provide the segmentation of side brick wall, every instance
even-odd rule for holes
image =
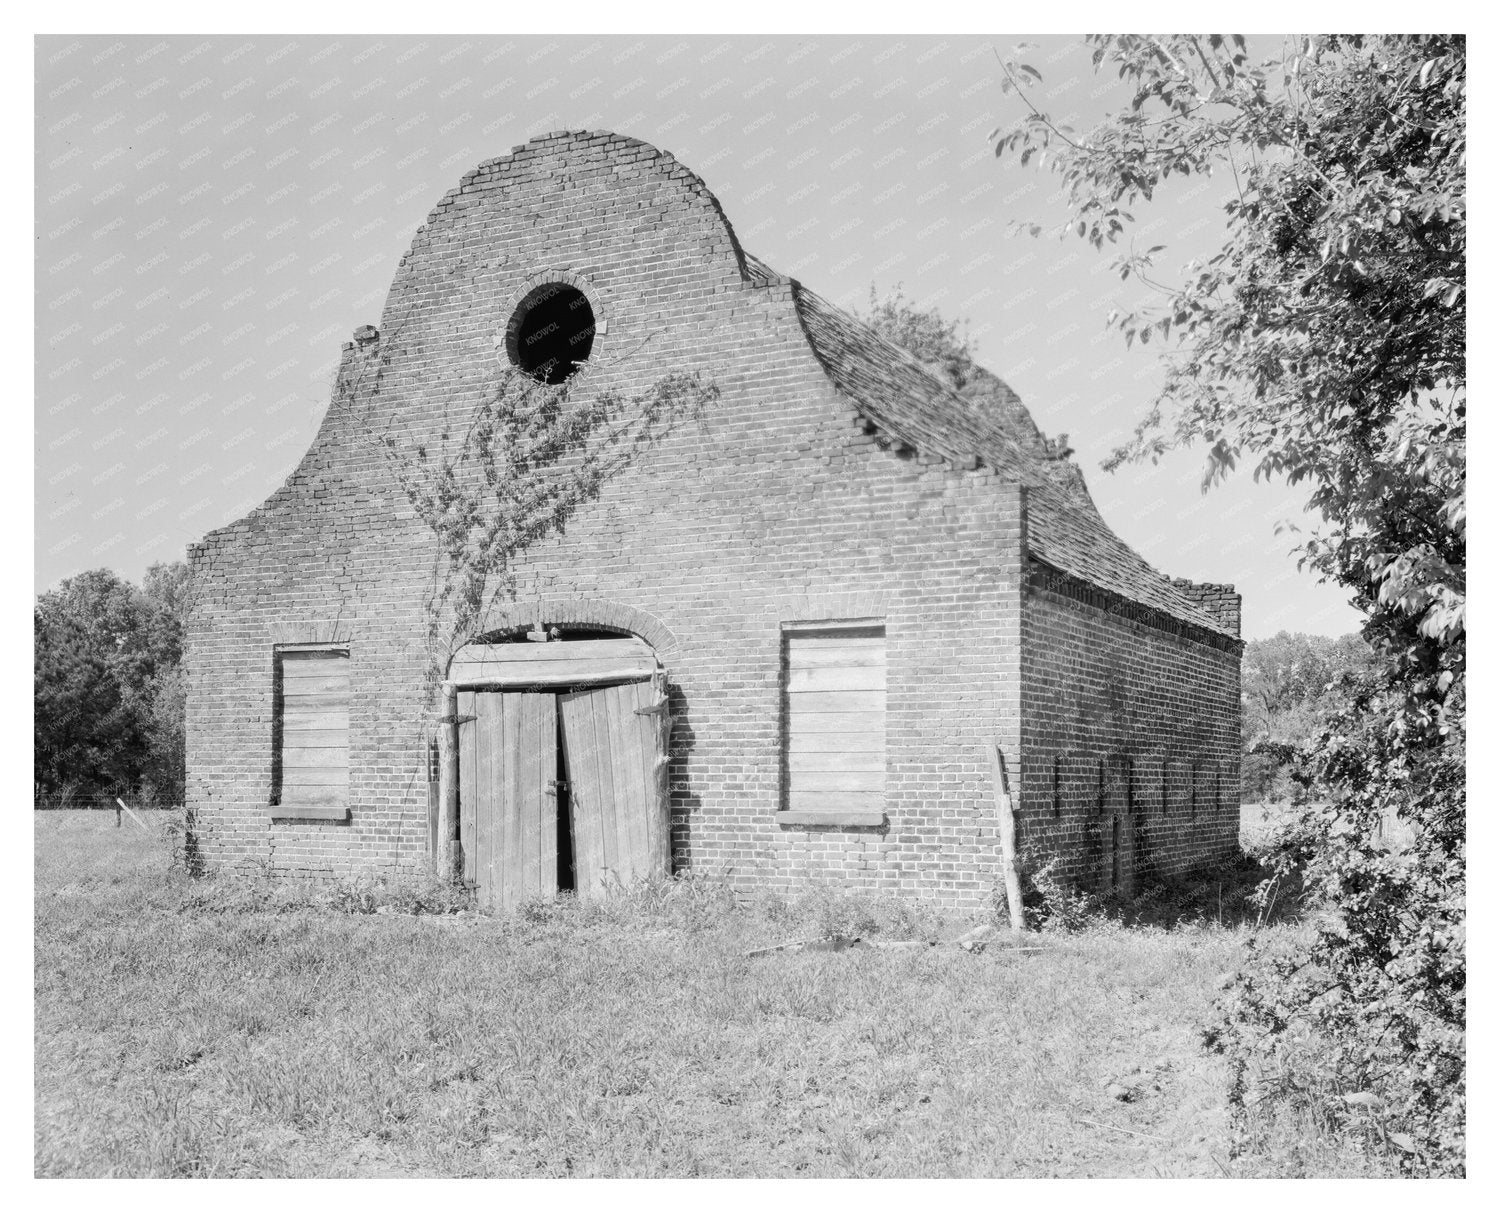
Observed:
[[[1091,893],[1136,886],[1152,877],[1178,876],[1234,854],[1238,844],[1240,756],[1240,640],[1178,622],[1088,585],[1036,561],[1030,561],[1023,604],[1021,846],[1042,857],[1057,856],[1059,873]],[[1211,587],[1232,598],[1236,621],[1239,601],[1230,587]]]

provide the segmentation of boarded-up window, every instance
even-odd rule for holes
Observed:
[[[824,628],[787,628],[784,634],[784,712],[786,747],[786,773],[783,811],[778,817],[787,824],[883,825],[885,805],[886,645],[883,626],[839,626]]]
[[[277,750],[273,767],[273,800],[275,817],[344,820],[348,816],[350,664],[347,649],[311,648],[281,650],[277,655],[279,676]]]

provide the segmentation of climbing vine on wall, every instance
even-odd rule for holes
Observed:
[[[428,704],[454,652],[483,630],[498,604],[516,601],[518,587],[515,566],[519,555],[548,537],[562,533],[575,512],[682,419],[697,416],[720,392],[697,374],[669,373],[637,395],[595,386],[601,374],[586,364],[562,384],[548,385],[513,367],[505,367],[463,423],[443,429],[431,443],[385,431],[374,435],[411,507],[436,538],[432,582],[425,599]]]

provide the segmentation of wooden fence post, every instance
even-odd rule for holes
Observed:
[[[1016,835],[1013,805],[1003,753],[999,744],[995,743],[990,748],[990,754],[997,811],[997,822],[1001,848],[1001,868],[1006,894],[1007,908],[1012,931],[1019,933],[1025,930],[1018,869],[1016,859]]]
[[[427,826],[427,844],[430,864],[435,870],[439,861],[439,741],[435,732],[426,738],[424,749],[428,815]]]
[[[138,826],[147,832],[151,832],[151,827],[122,801],[120,798],[116,798],[117,810],[117,817],[120,810],[129,815]]]
[[[454,881],[457,877],[457,845],[459,754],[457,712],[457,689],[454,683],[445,681],[441,687],[441,712],[438,723],[439,775],[438,799],[439,805],[437,864],[439,874],[444,880]]]

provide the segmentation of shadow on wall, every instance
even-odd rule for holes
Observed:
[[[672,723],[669,745],[669,763],[668,774],[671,858],[671,873],[675,876],[690,870],[692,863],[692,824],[701,806],[701,797],[694,791],[687,773],[696,738],[688,712],[686,698],[682,689],[668,676],[667,687]]]

